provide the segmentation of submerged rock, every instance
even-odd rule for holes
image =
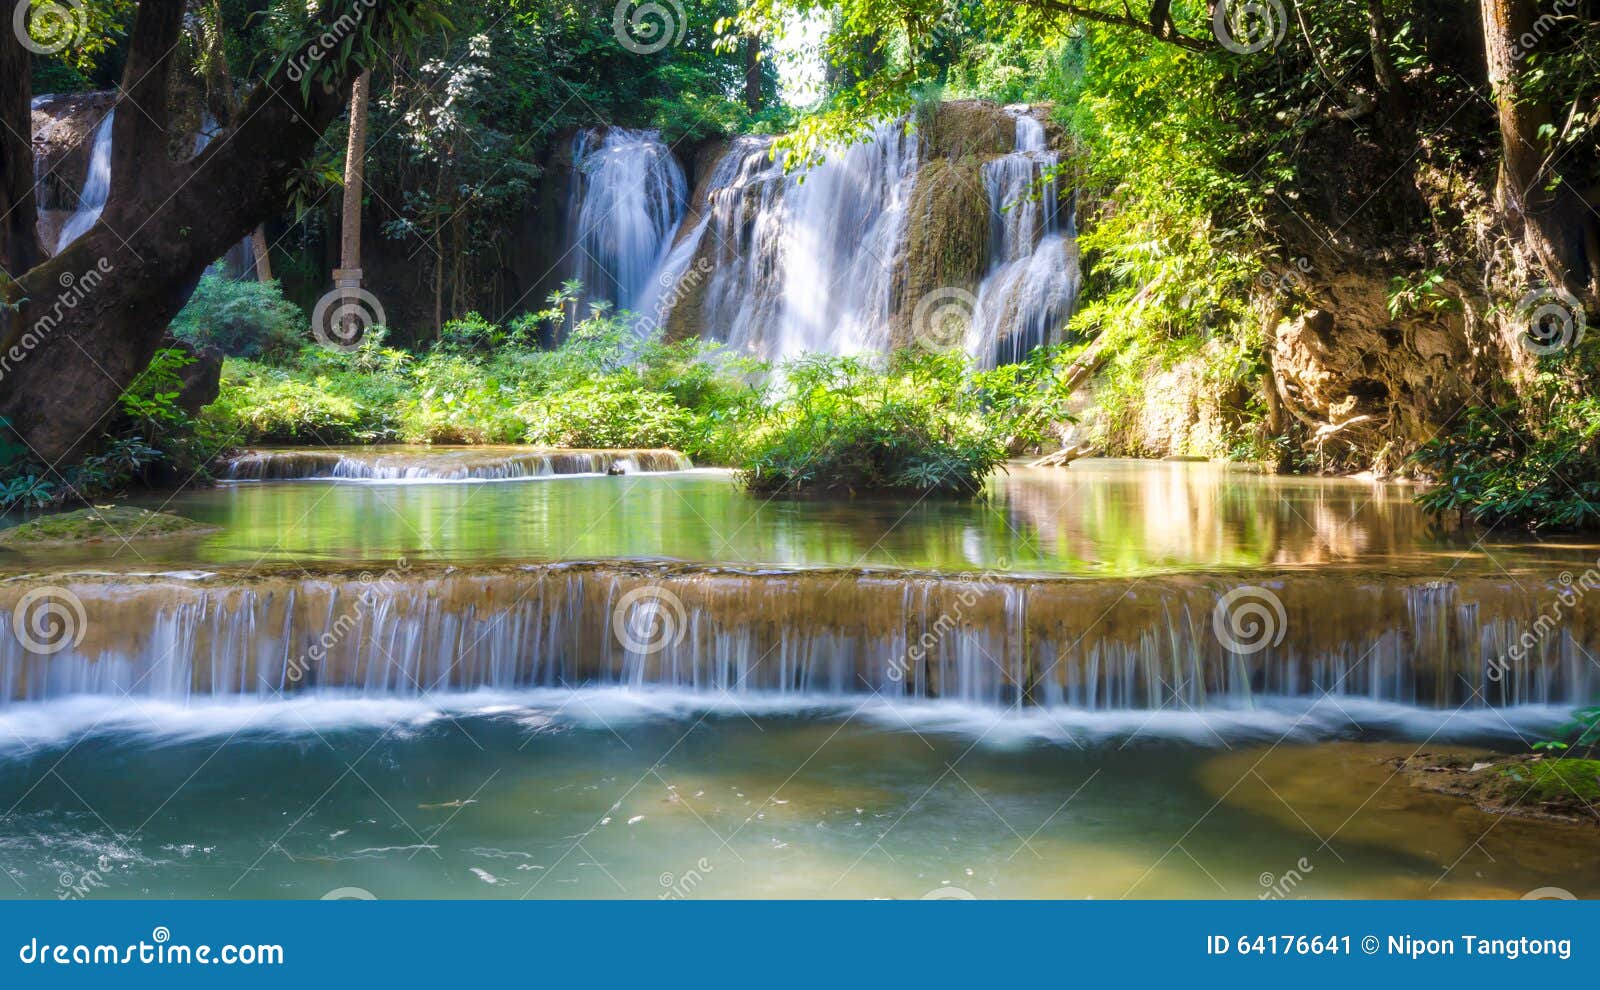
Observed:
[[[16,547],[60,545],[107,541],[126,541],[215,532],[218,528],[168,513],[123,506],[93,508],[50,515],[30,521],[0,533],[0,546]]]

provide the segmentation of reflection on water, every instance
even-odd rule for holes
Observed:
[[[1080,461],[1065,469],[1032,469],[1017,465],[992,480],[987,498],[971,502],[900,499],[769,500],[741,493],[726,471],[697,471],[626,477],[559,477],[457,484],[294,482],[228,485],[145,502],[222,528],[220,533],[197,539],[0,556],[0,569],[93,564],[133,570],[154,566],[251,566],[266,562],[411,560],[457,562],[645,557],[749,565],[854,566],[1007,570],[1129,577],[1166,571],[1342,566],[1440,575],[1456,567],[1494,571],[1586,556],[1508,540],[1477,546],[1471,537],[1440,532],[1411,504],[1409,487],[1341,480],[1265,476],[1229,466],[1191,463]]]
[[[13,809],[0,833],[0,851],[15,882],[4,896],[64,897],[63,881],[93,869],[101,879],[86,896],[319,897],[338,888],[361,887],[379,897],[918,897],[952,886],[982,897],[1262,897],[1264,876],[1300,869],[1294,897],[1512,897],[1551,885],[1585,896],[1600,894],[1591,833],[1548,828],[1531,835],[1437,796],[1395,794],[1358,746],[1276,747],[1274,759],[1226,754],[1124,732],[1124,742],[1046,745],[1012,737],[975,739],[919,723],[917,733],[824,712],[801,718],[762,714],[633,713],[593,696],[544,704],[495,703],[451,714],[384,711],[369,720],[305,721],[279,710],[269,726],[241,722],[198,739],[115,729],[69,745],[43,742],[0,759],[0,802]],[[1368,809],[1401,806],[1409,839],[1375,830],[1370,811],[1337,828],[1363,802]],[[1263,787],[1267,781],[1307,816],[1292,815]],[[1217,796],[1237,779],[1242,785],[1220,804]],[[1288,790],[1297,778],[1317,785]]]

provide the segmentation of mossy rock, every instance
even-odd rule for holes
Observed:
[[[217,532],[218,527],[207,525],[173,514],[123,506],[113,506],[53,514],[24,523],[0,533],[0,545],[14,548],[152,539]]]
[[[1482,810],[1492,813],[1600,824],[1592,809],[1600,799],[1600,760],[1562,757],[1439,754],[1419,753],[1407,758],[1390,761],[1397,771],[1415,787],[1469,800]]]
[[[970,292],[975,291],[984,271],[990,238],[988,204],[977,159],[956,160],[934,159],[920,169],[910,198],[906,228],[905,263],[899,267],[903,277],[902,305],[893,331],[892,344],[897,347],[908,346],[914,333],[911,323],[918,301],[940,289],[956,288]]]
[[[997,104],[974,100],[945,101],[930,109],[920,122],[925,147],[929,157],[961,158],[970,156],[991,157],[1010,153],[1015,147],[1016,121]]]

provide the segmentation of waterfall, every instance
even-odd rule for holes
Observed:
[[[226,460],[220,468],[221,478],[234,481],[353,480],[388,482],[435,482],[502,481],[586,474],[626,474],[680,471],[692,468],[691,460],[679,452],[661,449],[570,450],[505,450],[492,447],[419,452],[414,449],[378,447],[343,451],[317,450],[245,451]]]
[[[1316,571],[1271,580],[1284,611],[1281,638],[1226,644],[1216,630],[1214,607],[1238,580],[1217,576],[1082,580],[905,572],[760,570],[622,562],[549,564],[462,570],[395,568],[381,576],[302,572],[246,576],[61,574],[54,592],[82,609],[75,619],[59,607],[54,621],[71,623],[54,653],[31,653],[23,644],[51,627],[38,619],[37,580],[0,581],[0,704],[84,694],[178,699],[329,691],[383,697],[481,689],[607,686],[671,688],[710,695],[946,699],[1002,710],[1018,704],[1089,711],[1238,710],[1281,698],[1370,700],[1432,710],[1583,703],[1600,692],[1600,669],[1588,659],[1600,646],[1600,623],[1576,611],[1561,626],[1543,626],[1542,605],[1559,586],[1486,578],[1410,583]],[[1516,643],[1535,643],[1498,669],[1494,662]]]
[[[1056,178],[1048,172],[1060,163],[1057,155],[1047,150],[1043,124],[1024,111],[1013,111],[1016,121],[1015,151],[982,166],[982,177],[991,215],[990,266],[979,287],[976,309],[968,342],[968,350],[983,367],[1020,361],[1034,348],[1060,341],[1060,328],[1071,315],[1081,283],[1080,261],[1070,211],[1063,221]]]
[[[575,137],[573,150],[574,186],[569,208],[570,275],[584,283],[580,312],[586,312],[590,303],[606,300],[618,311],[640,312],[652,284],[651,276],[664,261],[685,209],[688,188],[682,168],[656,131],[610,127],[603,131],[583,130]]]
[[[93,227],[104,209],[109,193],[111,178],[111,151],[114,109],[108,111],[94,132],[90,162],[83,187],[80,192],[76,210],[63,226],[56,247],[57,254]]]
[[[683,265],[698,249],[713,257],[714,270],[706,287],[701,332],[703,337],[724,342],[733,350],[776,360],[810,352],[841,354],[886,350],[894,305],[893,290],[907,207],[918,165],[918,139],[900,121],[879,125],[867,140],[831,154],[822,165],[789,175],[772,157],[770,139],[738,138],[712,177],[706,218],[674,255]]]

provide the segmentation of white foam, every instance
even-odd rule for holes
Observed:
[[[804,718],[856,721],[882,731],[958,735],[998,748],[1050,742],[1068,747],[1168,740],[1203,746],[1232,745],[1239,742],[1310,741],[1371,736],[1437,741],[1497,738],[1525,744],[1569,718],[1567,706],[1432,710],[1370,700],[1266,698],[1249,709],[1093,711],[1060,707],[993,708],[950,701],[891,701],[878,697],[702,694],[680,690],[595,687],[497,692],[480,691],[415,697],[367,697],[329,692],[285,700],[238,698],[183,702],[127,697],[81,696],[43,702],[17,702],[0,708],[0,757],[15,757],[97,736],[156,745],[230,736],[296,739],[349,731],[376,731],[403,738],[440,721],[468,718],[507,720],[531,732],[573,730],[617,731],[633,725],[692,721],[703,718]]]

